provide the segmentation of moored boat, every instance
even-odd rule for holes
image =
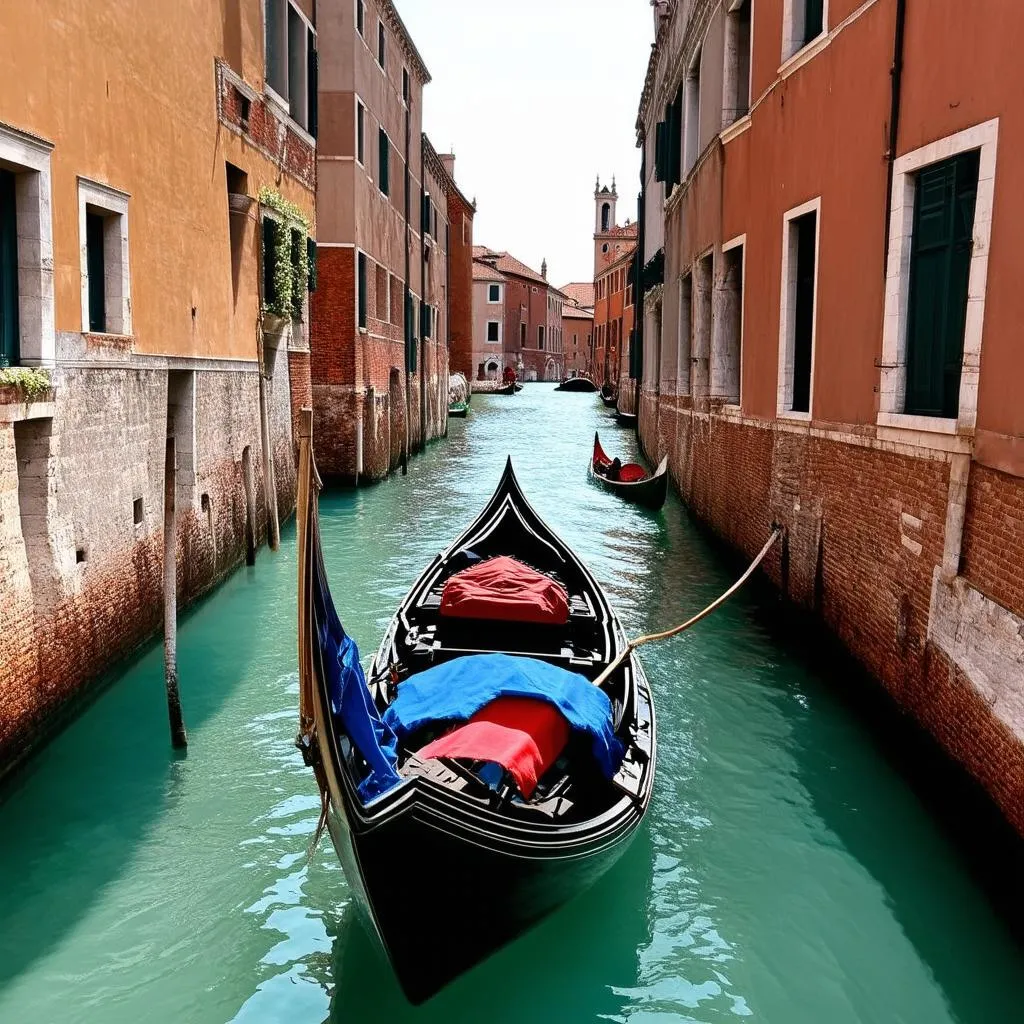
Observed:
[[[626,500],[654,510],[660,509],[666,500],[668,479],[667,456],[662,460],[653,474],[637,463],[616,464],[619,460],[610,458],[600,444],[599,435],[595,433],[594,446],[588,474],[596,483]]]
[[[580,376],[565,378],[554,390],[570,392],[587,392],[592,393],[598,390],[597,386],[593,381],[586,377]]]
[[[343,630],[331,598],[320,540],[317,501],[319,482],[312,455],[310,412],[302,410],[298,487],[300,748],[317,777],[327,827],[357,901],[411,1001],[421,1002],[595,880],[621,855],[650,803],[656,760],[655,722],[650,690],[638,658],[630,652],[597,687],[594,683],[628,648],[624,632],[598,583],[578,558],[529,506],[509,460],[496,491],[476,520],[428,565],[399,606],[364,680],[355,646]],[[470,714],[454,705],[485,685],[499,695]],[[486,748],[495,735],[526,738],[515,757]],[[551,686],[568,699],[555,701]]]
[[[448,416],[454,418],[466,418],[469,410],[469,405],[468,401],[452,403],[448,409]]]
[[[618,399],[616,394],[607,395],[602,392],[601,399],[604,406],[611,409],[615,409],[617,406]]]
[[[615,417],[618,424],[627,427],[635,427],[637,422],[637,415],[634,413],[629,413],[617,410],[616,409]]]

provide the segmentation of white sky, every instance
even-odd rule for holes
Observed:
[[[594,183],[598,172],[604,185],[616,174],[619,196],[618,222],[636,218],[636,197],[639,190],[639,152],[635,147],[635,120],[653,36],[653,13],[646,0],[398,0],[396,5],[433,77],[424,94],[424,127],[439,153],[454,148],[456,179],[465,195],[478,198],[473,242],[508,251],[537,270],[546,256],[550,281],[557,286],[593,277]]]

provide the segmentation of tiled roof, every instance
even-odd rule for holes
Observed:
[[[585,320],[594,320],[594,311],[569,304],[563,305],[563,318],[567,318]]]
[[[572,282],[563,286],[561,290],[573,304],[579,307],[586,307],[593,308],[595,304],[595,292],[593,282]]]
[[[473,252],[474,260],[484,260],[503,274],[509,274],[549,286],[549,282],[537,272],[506,252],[498,252],[483,246],[473,246]]]
[[[472,267],[472,275],[474,281],[486,281],[501,282],[505,280],[505,276],[488,264],[474,259]]]
[[[617,237],[636,239],[638,236],[638,227],[636,223],[614,226],[607,231],[602,233],[602,236]]]

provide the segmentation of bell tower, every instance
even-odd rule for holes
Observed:
[[[614,175],[610,189],[608,184],[601,186],[599,175],[595,185],[595,213],[594,254],[595,280],[601,264],[601,256],[609,251],[609,237],[616,225],[616,207],[618,198]]]

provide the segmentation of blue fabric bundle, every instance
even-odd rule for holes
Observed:
[[[383,719],[383,725],[399,739],[431,722],[467,720],[479,710],[499,697],[521,697],[541,699],[555,706],[574,729],[588,734],[592,738],[594,756],[606,777],[611,778],[618,769],[624,754],[623,745],[614,734],[610,701],[606,694],[581,675],[540,660],[503,654],[463,656],[421,672],[400,683],[397,697],[386,710]]]

